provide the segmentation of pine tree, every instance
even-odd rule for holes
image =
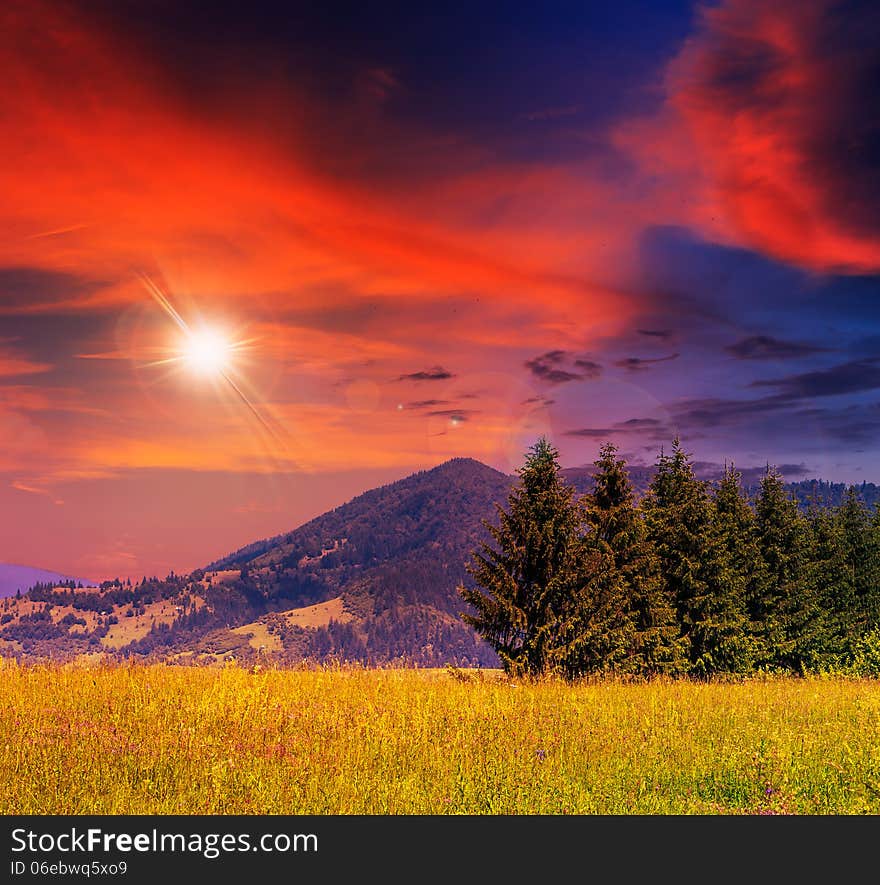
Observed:
[[[840,663],[850,649],[853,621],[856,614],[854,573],[849,561],[844,525],[839,512],[833,513],[826,509],[812,507],[809,514],[809,557],[804,570],[804,581],[807,586],[807,598],[814,602],[808,642],[801,643],[805,651],[805,666],[813,670]]]
[[[759,547],[763,568],[761,586],[751,600],[751,617],[759,626],[760,645],[757,663],[772,668],[780,668],[802,673],[806,662],[805,655],[812,621],[817,614],[815,597],[805,576],[806,526],[795,501],[786,494],[782,476],[769,466],[761,482],[755,506]]]
[[[662,452],[658,459],[656,472],[642,503],[648,535],[659,561],[661,576],[667,596],[674,605],[686,656],[691,667],[703,656],[702,634],[693,630],[706,604],[704,596],[711,591],[706,582],[705,564],[709,551],[709,534],[711,507],[705,483],[697,479],[690,460],[676,436],[671,457]]]
[[[747,599],[754,590],[758,553],[754,515],[741,491],[741,475],[732,464],[726,467],[712,500],[712,515],[707,556],[703,563],[707,592],[693,601],[692,648],[694,653],[693,672],[706,675],[721,673],[744,674],[750,671],[753,665],[755,650],[754,632],[747,611]]]
[[[868,547],[869,575],[874,576],[866,585],[864,595],[859,601],[860,606],[864,612],[864,632],[868,632],[880,630],[880,504],[878,504],[870,521]]]
[[[594,491],[582,499],[588,532],[585,542],[608,565],[601,579],[608,587],[608,596],[621,599],[624,607],[621,615],[626,627],[617,631],[615,661],[617,668],[650,676],[662,673],[673,673],[682,668],[683,659],[674,607],[664,593],[658,562],[647,539],[644,521],[636,503],[633,488],[623,460],[617,458],[617,447],[610,443],[603,446],[595,463]]]
[[[571,620],[572,600],[586,581],[589,563],[581,554],[582,520],[571,490],[561,478],[557,450],[543,437],[529,450],[523,467],[518,470],[519,481],[508,497],[508,510],[496,505],[499,525],[484,523],[498,547],[484,544],[473,555],[468,571],[479,586],[458,588],[460,595],[475,610],[462,616],[495,649],[506,672],[515,676],[537,676],[550,672],[559,662],[560,636],[564,623]]]
[[[846,626],[853,637],[877,626],[880,613],[880,533],[876,515],[873,521],[855,487],[850,486],[847,491],[843,503],[836,513],[836,521],[839,527],[847,565],[851,573],[853,598],[851,616]]]

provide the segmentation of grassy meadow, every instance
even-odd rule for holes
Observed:
[[[5,814],[427,814],[880,814],[880,682],[864,680],[756,680],[738,684],[596,682],[573,685],[555,681],[513,685],[499,674],[391,669],[262,670],[160,666],[20,666],[6,661],[0,672],[0,811]]]

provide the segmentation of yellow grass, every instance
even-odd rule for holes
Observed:
[[[148,635],[154,625],[162,623],[170,624],[181,614],[176,604],[166,600],[162,600],[144,605],[144,614],[128,617],[124,613],[127,607],[121,607],[116,612],[118,623],[110,626],[106,635],[102,640],[102,644],[109,648],[118,649],[135,640],[141,639]]]
[[[290,624],[302,627],[317,627],[326,626],[332,620],[343,623],[353,620],[352,615],[344,609],[342,597],[337,597],[324,602],[306,607],[288,610],[280,613],[285,616]]]
[[[874,681],[784,680],[712,685],[664,682],[642,685],[609,682],[571,686],[556,682],[516,685],[494,675],[453,677],[443,671],[286,670],[259,671],[162,666],[22,667],[7,663],[0,675],[0,811],[4,813],[231,813],[374,814],[457,813],[483,814],[756,813],[880,813],[880,684]]]
[[[328,625],[331,620],[343,623],[353,620],[353,616],[344,609],[342,597],[337,597],[321,603],[305,607],[284,610],[274,613],[271,617],[284,617],[289,624],[305,628],[315,628]],[[232,629],[231,632],[240,635],[251,634],[248,645],[257,650],[263,649],[269,652],[278,652],[283,650],[283,644],[280,635],[270,632],[264,618]]]
[[[231,570],[224,570],[206,573],[206,578],[210,578],[211,582],[215,585],[222,584],[230,584],[240,579],[241,569],[233,569]],[[202,585],[206,584],[203,580]]]
[[[283,651],[283,644],[279,636],[270,632],[265,624],[257,621],[245,625],[231,630],[231,632],[240,635],[244,635],[251,634],[248,642],[251,647],[257,650],[263,649],[270,652]]]

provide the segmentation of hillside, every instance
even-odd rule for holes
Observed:
[[[491,666],[497,663],[493,652],[459,619],[463,605],[455,588],[468,577],[465,567],[474,548],[489,536],[481,521],[496,521],[493,503],[504,504],[515,479],[472,459],[459,458],[367,492],[289,532],[254,542],[188,575],[147,579],[138,584],[106,582],[98,589],[70,589],[45,580],[20,600],[0,601],[0,655],[64,658],[106,654],[144,659],[210,663],[228,657],[291,663],[304,659],[345,659],[368,663],[403,662],[431,667],[448,663]],[[846,485],[810,480],[787,485],[804,507],[812,496],[829,505],[840,504]],[[564,469],[563,476],[581,495],[592,487],[591,467]],[[629,471],[638,494],[646,490],[653,471],[636,466]],[[878,487],[867,483],[859,491],[872,508],[878,500]],[[710,481],[717,473],[717,467],[701,465],[701,474]],[[754,490],[754,477],[747,476],[747,488]]]

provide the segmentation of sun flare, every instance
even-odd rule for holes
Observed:
[[[217,329],[203,328],[188,332],[182,350],[183,359],[188,368],[195,373],[204,376],[214,376],[221,375],[229,367],[233,348],[229,340]]]

